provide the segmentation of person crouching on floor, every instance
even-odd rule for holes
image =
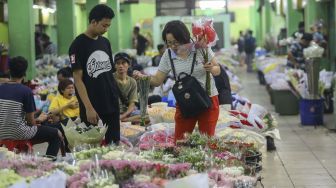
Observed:
[[[131,60],[129,55],[125,53],[117,53],[114,58],[115,62],[116,72],[114,73],[114,77],[117,82],[117,84],[119,91],[119,96],[120,116],[120,120],[122,121],[126,121],[128,117],[134,115],[134,111],[136,110],[136,105],[134,104],[138,102],[137,89],[137,84],[135,80],[131,77],[127,75]]]

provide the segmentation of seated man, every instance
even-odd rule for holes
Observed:
[[[295,42],[291,45],[290,50],[288,53],[288,61],[287,66],[293,68],[300,68],[304,69],[305,65],[305,61],[303,51],[305,48],[309,47],[310,43],[313,39],[313,38],[312,34],[308,33],[304,33],[302,37],[299,42]]]
[[[57,79],[59,82],[66,79],[72,79],[72,71],[70,67],[65,67],[60,69],[59,69],[57,73]]]
[[[115,55],[114,59],[115,63],[116,71],[114,74],[115,79],[116,79],[119,91],[119,95],[120,115],[120,119],[121,121],[125,121],[128,117],[132,115],[132,113],[136,108],[135,103],[139,102],[138,101],[137,92],[137,84],[135,80],[131,77],[127,75],[128,70],[131,61],[129,55],[125,53],[119,53]]]
[[[24,78],[29,63],[22,57],[16,57],[11,59],[9,63],[10,77],[9,81],[0,85],[0,139],[3,140],[9,139],[10,140],[30,140],[38,142],[48,142],[49,144],[45,155],[56,156],[60,148],[63,137],[60,131],[55,128],[45,126],[41,126],[36,122],[44,122],[48,117],[44,114],[40,115],[36,120],[34,117],[34,113],[36,109],[32,91],[31,89],[21,84]]]
[[[163,55],[166,49],[164,45],[163,44],[159,44],[158,46],[157,44],[157,49],[159,53],[159,54],[153,57],[151,63],[152,63],[151,66],[158,67],[160,62],[161,58]]]

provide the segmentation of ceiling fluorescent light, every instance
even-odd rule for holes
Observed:
[[[32,7],[34,8],[32,9],[41,9],[43,8],[39,5],[35,5],[35,3]]]
[[[225,1],[223,0],[218,0],[210,1],[202,0],[204,1],[199,1],[199,7],[202,9],[221,9],[225,7]]]
[[[56,9],[48,8],[46,8],[49,13],[55,13],[56,11]]]

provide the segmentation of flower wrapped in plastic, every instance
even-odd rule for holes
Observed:
[[[216,45],[216,41],[218,40],[218,37],[215,30],[213,26],[213,20],[208,18],[202,18],[192,23],[192,34],[196,41],[196,46],[195,44],[196,49],[200,49],[202,55],[204,59],[204,63],[209,63],[209,48],[215,45]],[[210,76],[210,72],[207,71],[206,76],[206,90],[209,96],[211,93]]]
[[[141,120],[140,124],[143,126],[145,126],[145,121],[147,113],[148,98],[150,89],[150,77],[147,77],[147,76],[138,80],[139,92],[139,98],[140,108]]]
[[[226,128],[216,132],[216,135],[222,138],[224,142],[230,143],[229,142],[233,143],[238,142],[236,143],[241,143],[252,144],[254,148],[259,149],[263,147],[265,144],[266,142],[265,137],[253,131],[248,130],[244,129],[238,129]]]
[[[174,142],[174,133],[170,130],[157,130],[159,131],[155,131],[147,132],[140,137],[139,146],[140,149],[143,150],[148,150],[157,147],[161,148],[162,147],[166,148],[167,147],[172,147],[175,145]]]
[[[63,126],[64,131],[67,138],[70,146],[74,147],[83,144],[99,144],[104,137],[107,130],[107,126],[103,125],[102,121],[100,120],[98,121],[98,125],[96,126],[91,125],[87,126],[84,122],[80,123],[76,123],[78,122],[77,119],[74,123],[70,118],[66,126]]]
[[[304,49],[303,52],[305,58],[318,58],[322,57],[322,56],[324,52],[324,48],[321,47],[317,44],[313,42],[312,42],[310,46],[310,47]]]

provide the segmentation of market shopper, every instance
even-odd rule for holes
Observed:
[[[127,75],[129,67],[130,67],[131,60],[128,54],[124,53],[117,53],[114,57],[115,64],[116,68],[116,72],[114,73],[114,77],[117,82],[118,87],[119,91],[119,95],[120,115],[120,119],[121,121],[125,121],[126,119],[132,115],[132,114],[136,109],[136,103],[138,102],[137,89],[137,84],[135,80],[131,77]]]
[[[303,50],[309,46],[311,41],[313,40],[313,38],[312,34],[308,33],[304,33],[302,37],[299,42],[295,42],[291,45],[290,50],[288,53],[288,59],[287,66],[293,68],[304,68],[305,66],[305,61],[304,57]]]
[[[247,72],[252,72],[252,65],[254,57],[256,46],[256,40],[254,36],[253,38],[253,32],[252,30],[248,30],[246,34],[244,46],[245,54],[245,62],[247,66]]]
[[[114,16],[113,10],[105,4],[98,4],[89,12],[89,25],[86,31],[78,36],[72,43],[69,50],[69,54],[75,83],[76,94],[79,104],[81,120],[88,124],[97,124],[100,118],[103,122],[109,126],[105,135],[105,144],[118,143],[120,139],[120,121],[118,95],[118,91],[116,82],[113,76],[114,69],[112,52],[110,42],[106,38],[102,36],[108,29]]]
[[[140,33],[140,29],[137,25],[135,28],[134,26],[133,33],[133,49],[134,47],[137,51],[137,55],[140,55],[138,56],[144,55],[146,49],[149,43],[147,39],[142,35]]]
[[[292,37],[296,40],[300,40],[304,34],[305,32],[305,24],[302,20],[302,22],[299,22],[298,26],[298,30],[292,34]]]
[[[0,85],[0,140],[30,140],[33,142],[49,142],[48,147],[45,155],[56,156],[60,148],[63,138],[62,133],[55,128],[44,126],[40,126],[39,122],[43,122],[47,119],[47,115],[43,113],[37,118],[34,117],[36,109],[33,94],[30,88],[21,84],[24,79],[26,71],[29,63],[22,57],[13,57],[9,63],[10,77],[9,81]]]
[[[243,32],[244,31],[240,31],[239,33],[239,37],[237,42],[238,50],[238,56],[240,64],[241,67],[244,63],[245,53],[245,38]]]
[[[179,105],[176,106],[175,123],[175,140],[183,139],[185,133],[192,133],[197,122],[199,127],[200,132],[211,136],[214,135],[219,113],[219,107],[218,94],[213,77],[220,74],[220,68],[215,59],[212,51],[209,47],[209,62],[204,64],[203,65],[204,59],[200,51],[195,49],[194,47],[186,48],[186,46],[190,46],[191,40],[190,34],[185,24],[179,20],[171,21],[166,24],[162,33],[162,38],[169,48],[165,52],[162,57],[157,72],[154,76],[150,76],[150,82],[152,86],[160,86],[164,81],[172,69],[171,66],[168,50],[171,50],[171,55],[176,71],[176,75],[178,75],[182,72],[190,73],[191,70],[194,53],[196,53],[196,60],[193,75],[205,90],[206,71],[210,71],[213,76],[211,76],[211,96],[212,106],[200,114],[196,117],[185,118],[182,114]],[[135,70],[134,75],[137,78],[144,76],[139,72]]]

